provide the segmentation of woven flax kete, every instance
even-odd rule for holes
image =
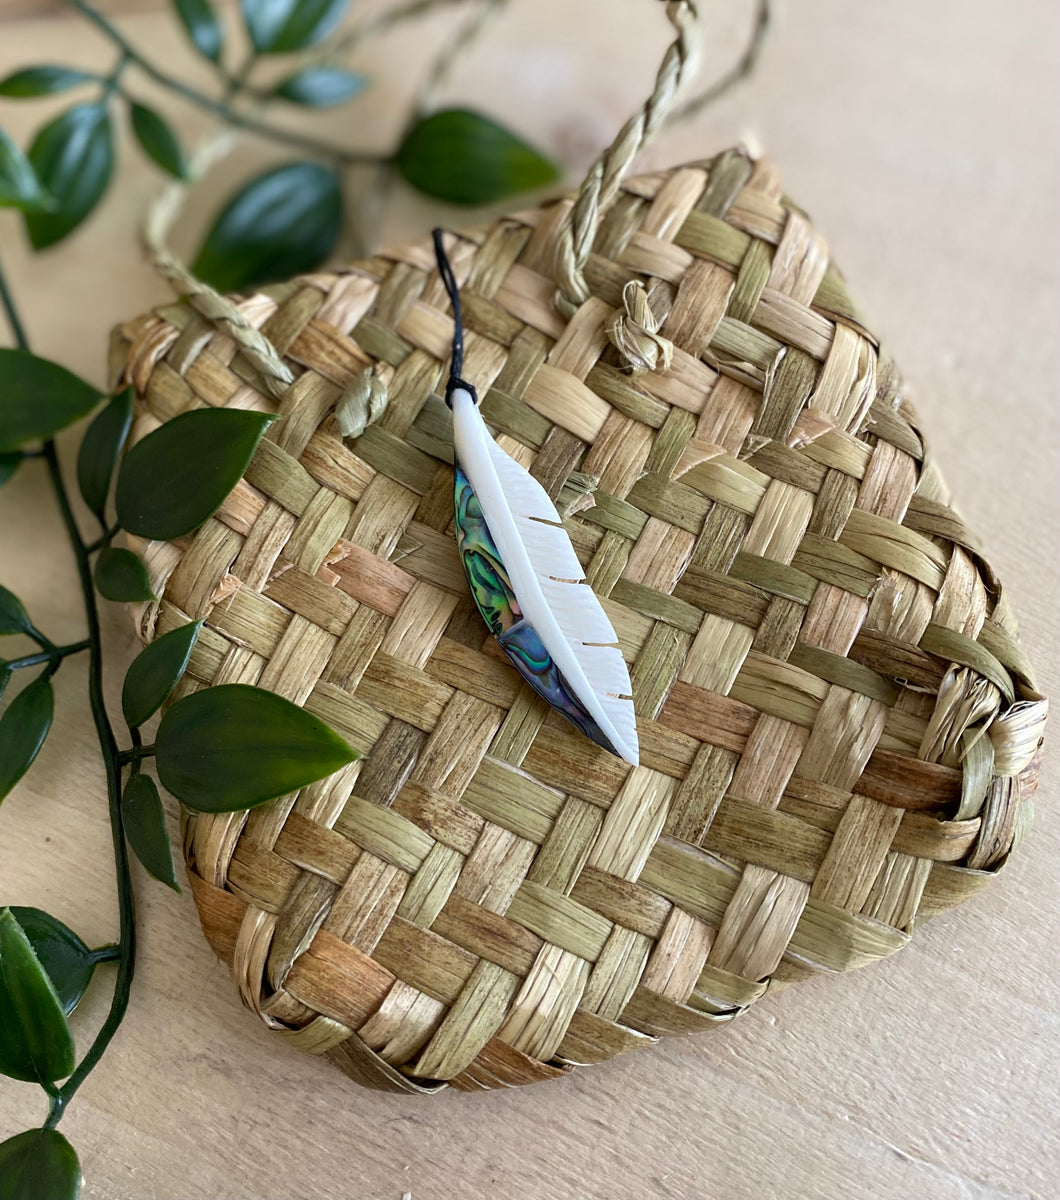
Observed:
[[[245,298],[240,307],[287,359],[296,380],[276,402],[232,341],[181,304],[126,324],[115,340],[115,363],[142,396],[140,433],[192,407],[233,405],[279,411],[246,476],[214,519],[182,541],[145,547],[160,601],[140,613],[146,639],[205,616],[183,691],[226,681],[277,690],[328,722],[366,757],[329,779],[246,814],[186,817],[184,851],[204,931],[251,1009],[282,1037],[375,1087],[411,1091],[490,1088],[547,1079],[667,1036],[714,1028],[779,985],[868,963],[903,947],[916,923],[973,895],[1005,860],[1024,823],[1045,713],[1008,604],[927,453],[899,375],[855,305],[818,232],[782,192],[774,169],[735,150],[708,162],[630,180],[602,223],[586,275],[593,295],[567,320],[555,304],[553,253],[564,201],[501,220],[451,244],[468,329],[465,374],[478,388],[486,422],[554,498],[631,667],[642,759],[635,769],[580,736],[522,683],[473,609],[454,547],[451,424],[442,399],[453,320],[426,240],[332,273],[307,276]],[[643,281],[674,354],[668,368],[633,372],[607,336],[630,279]],[[355,440],[339,436],[334,407],[369,367],[388,398],[382,417]]]

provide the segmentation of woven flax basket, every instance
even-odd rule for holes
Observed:
[[[124,325],[115,342],[117,367],[141,396],[140,434],[190,407],[233,405],[280,412],[245,477],[215,518],[181,541],[145,547],[160,601],[140,613],[145,639],[205,617],[183,691],[236,680],[276,690],[329,722],[366,757],[323,782],[246,814],[186,817],[184,852],[206,938],[231,968],[244,1002],[287,1041],[333,1059],[360,1082],[394,1090],[478,1089],[540,1081],[669,1036],[723,1025],[775,986],[868,963],[903,947],[916,923],[973,895],[1004,862],[1024,823],[1045,713],[1008,604],[928,455],[902,383],[807,217],[784,196],[773,167],[737,149],[705,162],[625,181],[602,221],[584,271],[589,293],[568,318],[556,304],[555,249],[570,200],[504,219],[450,241],[468,327],[465,370],[503,447],[529,468],[553,497],[630,663],[642,754],[637,769],[600,750],[544,705],[511,668],[472,606],[454,547],[450,417],[441,399],[453,322],[427,241],[240,299],[241,313],[281,352],[294,379],[275,400],[237,343],[181,304]],[[357,439],[339,435],[335,405],[369,384],[386,409]],[[625,313],[628,281],[646,284],[658,337]],[[669,342],[670,364],[631,373],[628,357]]]

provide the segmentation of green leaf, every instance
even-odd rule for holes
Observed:
[[[166,828],[163,808],[156,785],[150,777],[141,773],[131,776],[123,792],[121,806],[123,826],[128,841],[136,856],[149,874],[179,893],[180,889],[176,881],[170,840]]]
[[[95,406],[101,396],[97,390],[61,366],[21,349],[0,348],[0,451],[15,451],[25,443],[48,438],[85,415]]]
[[[156,111],[138,102],[130,102],[130,118],[134,134],[141,147],[148,157],[169,174],[178,179],[186,179],[188,175],[186,162],[177,138],[168,124]]]
[[[0,1144],[0,1200],[78,1200],[83,1176],[76,1153],[66,1138],[57,1130],[38,1128],[13,1136]]]
[[[362,91],[368,82],[364,75],[337,67],[321,66],[305,68],[286,78],[274,90],[274,95],[300,105],[320,108],[338,105]]]
[[[174,6],[178,17],[192,43],[200,54],[216,63],[220,61],[224,39],[223,28],[208,0],[174,0]]]
[[[119,467],[115,496],[118,521],[123,529],[143,538],[167,540],[189,533],[213,514],[244,473],[264,431],[276,416],[244,410],[208,408],[183,413],[149,433],[130,450]]]
[[[14,71],[0,82],[0,96],[12,98],[32,98],[62,92],[95,79],[94,75],[76,69],[53,65],[38,65]]]
[[[67,236],[83,222],[103,196],[111,179],[114,163],[114,149],[110,116],[104,103],[93,102],[77,105],[63,113],[41,129],[30,148],[29,158],[45,191],[57,201],[57,207],[50,213],[26,213],[26,223],[31,243],[38,250],[53,245]]]
[[[0,802],[4,799],[29,768],[40,750],[52,724],[54,707],[52,686],[49,679],[43,673],[25,687],[12,701],[0,718]]]
[[[50,1083],[68,1076],[74,1068],[74,1042],[57,992],[33,950],[24,931],[8,908],[0,911],[0,1074],[31,1082]]]
[[[6,662],[0,662],[0,698],[2,698],[13,673]]]
[[[110,400],[89,425],[82,440],[77,459],[77,476],[80,493],[86,504],[100,521],[104,522],[105,507],[115,463],[128,434],[133,417],[134,391],[132,387],[128,387]]]
[[[145,564],[137,554],[127,549],[107,546],[100,551],[94,570],[94,581],[97,589],[107,599],[119,602],[147,601],[155,599]]]
[[[221,812],[245,809],[296,790],[341,768],[358,756],[354,750],[318,718],[274,693],[243,684],[224,684],[198,691],[174,703],[163,716],[156,738],[156,767],[163,786],[189,807],[198,811]]]
[[[23,457],[20,452],[0,453],[0,486],[2,486],[10,480],[16,472],[23,461]]]
[[[349,0],[241,0],[244,20],[254,48],[260,53],[290,53],[315,44],[327,37],[336,28],[349,4]]]
[[[62,922],[44,911],[32,907],[12,906],[10,910],[25,933],[37,957],[55,988],[64,1012],[68,1014],[73,1011],[86,990],[95,969],[96,962],[92,952],[79,936]]]
[[[0,584],[0,636],[24,633],[30,633],[33,629],[33,625],[25,608],[19,599],[6,587]]]
[[[54,202],[42,191],[33,167],[18,145],[0,128],[0,208],[18,208],[26,212],[45,211],[54,207]]]
[[[316,163],[298,162],[277,167],[251,180],[228,201],[206,237],[192,268],[196,276],[222,291],[238,291],[314,269],[333,249],[341,232],[343,204],[340,179],[335,172]]]
[[[163,704],[183,675],[203,622],[199,620],[181,626],[156,639],[140,652],[127,671],[122,689],[122,710],[127,725],[133,729],[145,723]]]
[[[491,203],[520,192],[543,186],[559,178],[559,168],[540,153],[492,120],[469,110],[449,109],[432,114],[414,125],[405,138],[395,157],[395,165],[407,182],[427,195],[457,204],[476,205]]]

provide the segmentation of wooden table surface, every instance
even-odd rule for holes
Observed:
[[[742,1021],[700,1038],[673,1041],[557,1083],[503,1093],[412,1098],[361,1092],[333,1068],[278,1044],[241,1009],[231,982],[200,936],[191,899],[140,883],[142,954],[129,1019],[62,1124],[82,1156],[87,1197],[352,1197],[555,1198],[716,1197],[728,1200],[874,1197],[979,1200],[1060,1195],[1057,1127],[1058,1033],[1057,754],[1047,753],[1033,831],[995,887],[926,927],[903,954],[858,974],[815,980],[761,1001]],[[897,0],[889,5],[803,0],[785,6],[756,81],[659,143],[644,157],[648,166],[708,155],[753,131],[782,166],[790,192],[815,215],[858,294],[888,334],[961,506],[1009,587],[1046,694],[1058,694],[1058,201],[1057,6],[1049,0]],[[645,0],[541,0],[513,6],[472,55],[447,94],[500,114],[572,166],[583,165],[647,89],[666,24]],[[115,919],[103,785],[84,697],[84,663],[73,659],[59,673],[57,725],[32,772],[0,810],[0,901],[45,906],[97,945],[114,937]],[[124,140],[117,190],[80,234],[55,251],[33,258],[12,215],[0,218],[0,243],[36,347],[101,383],[108,328],[166,297],[135,251],[135,224],[161,181]],[[0,497],[1,574],[56,642],[81,637],[71,567],[42,473],[31,464]],[[318,118],[327,134],[383,146],[397,125],[410,71],[452,26],[455,10],[365,56],[378,85],[350,114]],[[0,22],[0,73],[38,60],[100,66],[110,54],[76,17],[20,6]],[[110,4],[131,38],[175,70],[202,77],[162,5]],[[273,150],[247,142],[184,222],[189,245],[224,187]],[[0,1139],[43,1115],[32,1087],[0,1080]],[[707,29],[706,64],[714,72],[734,55],[747,26],[742,4]],[[124,613],[111,605],[106,615],[111,699],[135,647]],[[426,204],[398,195],[384,222],[387,239],[422,233],[434,214]],[[22,140],[59,103],[2,103],[0,122]],[[82,1045],[105,1009],[109,989],[97,980],[74,1022]],[[206,128],[199,112],[165,101],[186,138]]]

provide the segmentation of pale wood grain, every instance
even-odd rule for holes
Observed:
[[[746,1019],[699,1038],[672,1041],[566,1080],[505,1093],[406,1098],[360,1092],[327,1064],[278,1045],[241,1009],[232,984],[201,938],[190,899],[142,885],[143,955],[131,1012],[122,1034],[63,1122],[81,1154],[89,1197],[316,1197],[607,1198],[716,1196],[741,1200],[922,1197],[928,1200],[993,1200],[1056,1196],[1060,1159],[1055,1123],[1058,1069],[1057,755],[1047,754],[1035,828],[1009,868],[981,898],[925,927],[903,953],[861,973],[809,982],[758,1004]],[[1057,12],[1047,1],[866,5],[806,0],[786,10],[757,82],[648,152],[647,166],[709,155],[754,126],[827,236],[860,297],[887,330],[960,505],[1009,587],[1046,694],[1057,689],[1057,297]],[[585,161],[632,106],[653,70],[644,49],[663,45],[663,23],[644,0],[523,3],[485,42],[452,95],[488,106],[568,161]],[[102,783],[83,695],[83,663],[69,662],[59,675],[57,728],[29,777],[0,811],[0,899],[49,907],[97,944],[113,936],[113,904]],[[165,297],[132,248],[132,224],[160,182],[126,145],[120,192],[60,251],[32,259],[13,217],[0,219],[0,242],[38,349],[101,381],[107,329]],[[0,571],[55,640],[80,636],[69,562],[55,551],[61,532],[40,473],[30,468],[0,498]],[[384,146],[397,122],[400,81],[429,48],[424,37],[401,36],[370,64],[383,84],[347,116],[319,117],[320,134]],[[38,59],[100,65],[99,45],[75,21],[46,19],[6,23],[0,43],[0,73]],[[141,12],[124,20],[131,37],[206,82],[164,14]],[[0,1138],[20,1129],[42,1110],[31,1087],[0,1081]],[[107,612],[111,701],[135,645],[124,616]],[[387,221],[387,240],[422,231],[435,210],[399,194]],[[0,121],[24,139],[54,104],[3,106]],[[95,983],[75,1023],[82,1043],[106,1006],[106,988]],[[734,17],[707,36],[710,63],[734,51],[740,34]],[[252,145],[218,172],[220,189],[268,152]],[[1030,495],[1041,518],[1013,530],[1010,514]],[[185,137],[205,128],[199,114],[176,107]],[[604,48],[591,31],[606,10],[615,43]],[[195,230],[220,193],[211,187],[188,221]]]

